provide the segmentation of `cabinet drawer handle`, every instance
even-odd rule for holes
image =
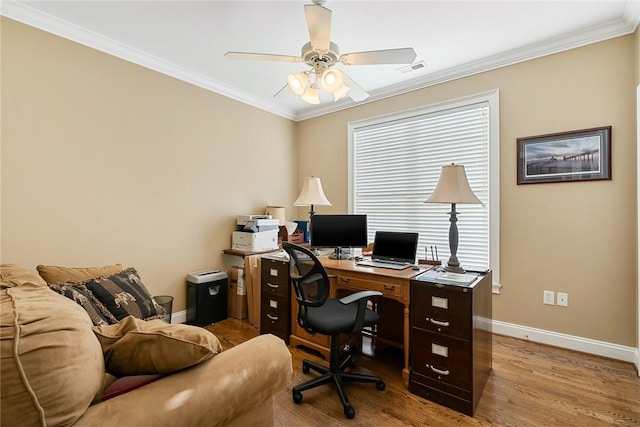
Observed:
[[[391,285],[384,285],[384,290],[388,292],[393,292],[395,290],[395,286]]]
[[[447,370],[442,370],[438,369],[431,365],[425,365],[429,368],[434,372],[441,375],[449,375],[451,371]]]
[[[280,286],[279,285],[270,283],[267,282],[267,286],[272,287],[270,288],[276,289]]]
[[[350,283],[350,279],[346,278],[342,278],[340,279],[343,286],[344,285],[348,285]]]
[[[426,318],[426,320],[435,325],[441,326],[443,327],[447,327],[451,324],[447,321],[439,321],[432,318]]]
[[[267,314],[267,316],[270,320],[275,321],[279,320],[278,319],[278,316],[273,316],[269,314]]]

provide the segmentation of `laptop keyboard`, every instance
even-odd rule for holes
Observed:
[[[410,263],[406,263],[390,261],[385,261],[373,260],[365,260],[357,262],[357,265],[361,265],[366,266],[384,268],[398,270],[402,270],[410,267],[411,265]]]

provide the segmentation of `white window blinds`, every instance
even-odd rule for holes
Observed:
[[[418,258],[430,258],[436,253],[445,264],[450,254],[448,239],[451,204],[425,204],[424,202],[435,188],[443,165],[454,163],[464,165],[471,188],[483,204],[479,205],[457,204],[459,240],[457,255],[463,269],[484,270],[490,267],[490,222],[489,201],[490,119],[488,102],[474,102],[462,106],[433,108],[351,126],[350,145],[350,199],[352,213],[368,215],[369,239],[372,243],[376,230],[419,232]]]

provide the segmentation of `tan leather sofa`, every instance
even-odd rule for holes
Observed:
[[[156,381],[100,403],[106,376],[103,352],[88,315],[77,303],[52,291],[36,273],[16,265],[2,265],[0,269],[0,310],[1,426],[54,426],[70,425],[79,426],[273,426],[275,394],[284,388],[292,375],[291,356],[283,341],[272,335],[263,335],[224,351],[197,365],[165,376]]]

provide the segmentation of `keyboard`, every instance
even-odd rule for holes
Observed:
[[[391,261],[384,261],[368,259],[366,260],[359,261],[355,264],[359,265],[373,267],[384,268],[396,270],[403,270],[407,268],[411,267],[412,264],[408,263],[397,262]]]

